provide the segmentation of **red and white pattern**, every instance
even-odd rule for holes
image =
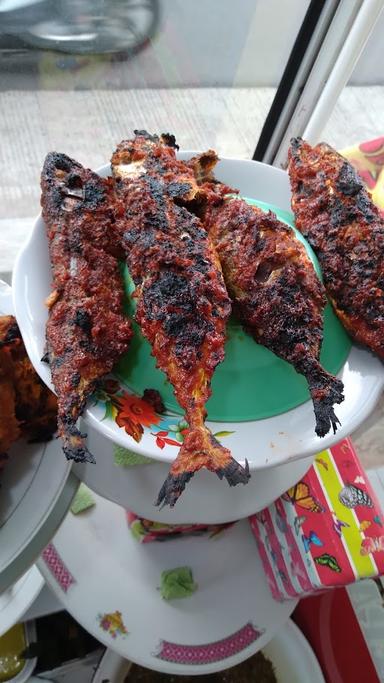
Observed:
[[[221,640],[212,643],[200,645],[181,645],[162,640],[160,644],[160,652],[154,656],[158,658],[169,662],[188,665],[202,665],[214,663],[230,657],[240,652],[250,645],[255,641],[264,633],[264,629],[257,629],[249,622],[235,633]]]
[[[57,551],[54,545],[51,542],[45,549],[42,554],[43,560],[61,588],[66,593],[72,584],[76,583],[74,578],[64,563]]]

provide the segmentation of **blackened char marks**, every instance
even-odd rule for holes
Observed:
[[[159,141],[159,139],[158,135],[154,134],[150,134],[148,131],[135,129],[133,134],[137,137],[142,137],[151,142],[155,143]]]
[[[166,209],[166,202],[164,196],[164,192],[162,184],[155,178],[149,175],[145,180],[149,190],[150,194],[156,205],[158,211],[147,214],[147,222],[163,232],[166,233],[168,229],[168,221]]]
[[[41,178],[43,216],[47,231],[55,296],[51,302],[46,330],[47,348],[53,381],[58,397],[58,427],[66,457],[76,459],[94,459],[87,452],[83,436],[78,430],[76,424],[99,380],[111,371],[114,364],[127,349],[131,334],[130,322],[123,316],[123,289],[117,259],[122,252],[119,240],[114,231],[116,200],[109,181],[100,177],[65,155],[53,153],[46,157]]]
[[[384,222],[358,175],[348,161],[327,145],[322,144],[312,147],[303,141],[299,142],[290,153],[289,170],[293,196],[292,203],[298,229],[307,237],[319,260],[328,294],[341,321],[354,339],[374,350],[380,357],[384,357]]]
[[[222,265],[227,286],[239,318],[254,339],[288,362],[307,379],[313,402],[316,419],[316,433],[323,437],[331,428],[336,429],[337,421],[332,405],[343,400],[341,383],[322,369],[319,360],[322,337],[322,314],[325,303],[324,290],[306,253],[304,246],[300,243],[291,229],[280,221],[270,212],[266,215],[262,210],[237,199],[229,199],[222,206],[214,207],[206,219]]]
[[[342,166],[340,172],[336,181],[336,187],[339,192],[346,196],[353,196],[359,193],[363,189],[363,185],[356,172],[353,168],[349,163],[345,162]]]
[[[84,193],[83,208],[87,210],[94,210],[99,207],[99,205],[105,202],[106,196],[103,187],[101,187],[99,182],[92,179],[86,182],[84,186]]]
[[[183,198],[188,192],[191,186],[187,183],[177,182],[169,183],[166,190],[169,196],[175,199],[179,198]]]
[[[74,323],[76,325],[86,334],[89,335],[91,332],[92,326],[92,322],[91,318],[89,314],[86,310],[78,309],[75,316]]]
[[[167,308],[174,307],[181,308],[186,312],[190,312],[194,310],[194,304],[190,289],[190,285],[186,277],[171,271],[159,272],[159,275],[152,284],[145,288],[145,311],[149,319],[161,320],[165,320],[165,305]]]

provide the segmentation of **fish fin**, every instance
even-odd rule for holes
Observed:
[[[342,381],[324,370],[319,363],[315,362],[305,374],[307,380],[312,399],[316,421],[315,432],[320,437],[324,437],[332,427],[334,435],[339,425],[341,424],[334,411],[334,404],[340,404],[344,399],[343,391],[344,387]]]
[[[225,478],[230,486],[234,486],[240,483],[246,484],[250,477],[248,462],[246,460],[244,468],[231,455],[230,451],[219,443],[206,427],[198,427],[189,431],[181,447],[178,455],[170,470],[168,476],[160,490],[156,503],[157,507],[162,504],[173,507],[184,490],[186,485],[198,470],[205,468],[215,473],[221,479]]]
[[[62,447],[67,459],[68,460],[72,460],[76,462],[84,462],[95,463],[96,461],[93,455],[89,451],[86,446],[85,441],[87,434],[82,434],[75,424],[71,423],[67,423],[61,433],[62,439]]]

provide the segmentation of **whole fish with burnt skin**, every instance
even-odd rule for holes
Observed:
[[[384,219],[373,203],[362,181],[348,161],[324,142],[313,147],[300,138],[292,139],[289,154],[289,172],[292,190],[292,205],[297,227],[313,247],[321,266],[327,293],[339,318],[352,337],[357,341],[371,349],[383,359],[384,355]]]
[[[128,268],[136,286],[135,295],[137,302],[136,318],[144,335],[150,343],[158,365],[166,374],[174,389],[177,400],[184,411],[189,427],[178,455],[158,496],[157,504],[174,504],[195,472],[202,468],[206,468],[225,478],[231,486],[249,481],[248,465],[244,468],[233,459],[229,450],[220,444],[205,425],[206,411],[205,405],[211,393],[210,384],[216,365],[223,360],[226,326],[231,307],[217,254],[200,220],[182,205],[186,202],[199,201],[200,191],[192,170],[175,157],[175,141],[173,136],[152,136],[144,131],[138,131],[134,139],[121,142],[112,158],[116,194],[124,206],[124,213],[117,222],[117,229],[125,249]]]
[[[324,288],[303,245],[289,226],[279,220],[271,211],[267,213],[241,199],[224,196],[220,202],[216,201],[206,206],[205,223],[220,259],[226,284],[234,305],[234,311],[248,332],[258,342],[292,365],[296,371],[306,378],[313,404],[316,422],[315,430],[318,436],[324,436],[331,428],[336,432],[339,421],[334,412],[334,404],[343,401],[343,383],[322,368],[319,360],[323,335],[323,313],[326,301]]]
[[[53,290],[47,301],[49,316],[46,328],[47,352],[44,359],[50,364],[53,382],[58,399],[58,429],[67,458],[77,461],[94,461],[85,444],[85,435],[80,432],[76,424],[84,410],[88,399],[104,376],[111,371],[115,363],[128,348],[132,333],[130,321],[122,314],[123,286],[117,259],[122,253],[113,231],[116,203],[111,181],[100,177],[63,154],[51,153],[46,157],[41,178],[41,203],[48,239],[53,281]]]

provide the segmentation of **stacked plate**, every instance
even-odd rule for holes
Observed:
[[[213,397],[208,406],[208,425],[239,462],[248,461],[252,477],[249,484],[231,489],[207,472],[198,472],[173,510],[157,510],[152,504],[182,441],[183,417],[162,374],[157,370],[138,331],[134,339],[135,363],[127,356],[116,369],[115,376],[129,412],[138,421],[137,403],[145,388],[160,388],[168,412],[160,417],[153,410],[140,421],[140,440],[117,425],[108,395],[89,403],[83,416],[91,450],[96,456],[96,465],[76,465],[74,472],[98,494],[95,507],[79,516],[69,515],[39,561],[39,568],[63,604],[86,629],[123,656],[160,671],[176,673],[208,673],[233,665],[265,646],[287,620],[296,602],[277,604],[271,597],[247,520],[238,523],[215,540],[207,538],[184,538],[172,543],[139,545],[128,530],[122,505],[149,520],[171,523],[221,523],[243,518],[265,507],[301,478],[316,455],[356,429],[373,408],[384,386],[384,366],[367,351],[353,347],[329,307],[325,317],[324,365],[344,381],[346,401],[336,409],[341,425],[336,435],[329,434],[321,440],[315,435],[313,410],[303,379],[275,356],[251,341],[235,322],[231,323],[226,359],[213,381]],[[54,531],[44,523],[49,519],[58,526],[75,489],[75,480],[57,442],[29,454],[12,457],[7,476],[13,482],[28,481],[9,508],[14,516],[30,490],[34,503],[46,511],[27,529],[12,532],[20,547],[14,557],[37,555]],[[52,386],[49,368],[40,360],[44,353],[47,310],[43,303],[50,291],[51,277],[45,227],[40,216],[16,264],[13,283],[14,306],[26,349],[37,372],[48,386]],[[217,178],[238,189],[244,197],[256,197],[258,205],[276,210],[282,220],[292,224],[288,176],[278,169],[249,161],[222,159],[217,168]],[[169,603],[161,599],[158,588],[162,570],[190,564],[200,589],[190,598]],[[114,464],[117,448],[151,459],[151,463],[132,466]],[[3,568],[0,573],[4,588],[12,575]],[[99,173],[107,176],[109,169],[104,166]],[[23,532],[29,540],[23,544]]]
[[[109,395],[89,403],[84,418],[98,462],[96,466],[76,467],[76,473],[102,495],[147,517],[173,522],[230,521],[257,511],[276,498],[303,475],[315,454],[332,445],[355,430],[372,410],[383,388],[384,370],[382,363],[367,351],[353,346],[329,306],[325,316],[322,363],[342,379],[345,387],[345,401],[336,409],[341,425],[336,434],[330,433],[322,439],[315,435],[313,409],[304,380],[286,363],[250,339],[235,322],[230,323],[225,362],[216,370],[212,385],[212,397],[208,404],[208,425],[239,462],[248,461],[252,477],[249,484],[232,489],[205,472],[194,477],[185,493],[172,511],[156,511],[153,504],[168,468],[176,456],[183,428],[183,417],[163,374],[158,370],[140,333],[136,331],[131,353],[118,365],[115,373],[130,419],[140,421],[141,436],[131,435],[116,422]],[[41,360],[45,346],[45,327],[47,312],[44,302],[50,291],[51,277],[48,247],[43,220],[39,217],[15,267],[13,285],[15,312],[28,353],[35,368],[47,385],[51,386],[50,369]],[[292,224],[289,181],[286,173],[271,166],[244,160],[222,159],[217,166],[216,177],[232,187],[237,187],[243,196],[252,197],[265,209],[272,207],[285,222]],[[166,465],[160,467],[120,468],[118,475],[111,455],[112,443]],[[137,403],[145,388],[159,388],[168,412],[160,417],[150,410],[144,416],[142,403]],[[109,174],[109,166],[98,169],[101,175]],[[179,157],[188,159],[194,152],[183,152]]]
[[[46,444],[29,444],[24,441],[17,442],[10,450],[8,462],[1,477],[0,504],[0,594],[12,586],[32,565],[53,535],[65,516],[78,485],[76,478],[70,474],[71,465],[62,456],[59,442],[55,440]],[[11,289],[1,282],[0,293],[0,314],[12,314]]]

